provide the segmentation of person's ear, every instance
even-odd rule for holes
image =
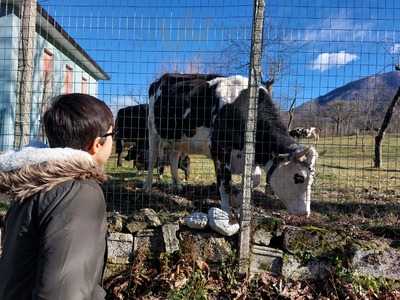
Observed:
[[[101,142],[101,138],[99,137],[97,137],[93,142],[91,146],[90,146],[88,150],[89,154],[94,155],[99,151],[102,145]]]

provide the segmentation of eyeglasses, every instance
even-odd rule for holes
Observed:
[[[117,131],[115,128],[112,132],[108,133],[105,134],[100,137],[105,138],[109,136],[113,136],[111,137],[114,138],[118,131]]]

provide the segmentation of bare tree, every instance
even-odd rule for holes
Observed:
[[[33,60],[35,45],[36,21],[37,5],[35,0],[23,0],[21,7],[21,22],[20,37],[18,57],[18,77],[17,81],[18,85],[17,92],[16,115],[15,119],[14,144],[14,148],[19,148],[23,145],[29,143],[30,125],[31,99],[32,95],[33,77]]]
[[[295,104],[296,106],[297,96],[297,89],[295,89],[295,91],[294,96],[292,100],[289,108],[288,113],[289,118],[287,128],[289,132],[291,130],[291,126],[294,118]]]
[[[389,125],[392,118],[393,112],[396,105],[399,100],[400,96],[400,88],[399,88],[396,93],[389,106],[387,110],[381,126],[377,135],[375,138],[375,148],[374,167],[376,168],[380,168],[381,166],[381,146],[384,135],[386,130]]]
[[[277,82],[286,74],[291,71],[290,58],[293,55],[299,52],[299,50],[309,44],[309,42],[294,40],[287,34],[287,30],[283,30],[284,26],[273,22],[271,18],[265,18],[264,25],[262,47],[263,54],[262,61],[262,69],[265,70],[262,81],[272,96],[273,86]],[[237,40],[232,40],[222,52],[222,56],[219,62],[219,68],[229,73],[236,72],[245,73],[249,66],[250,45]]]
[[[321,111],[323,116],[329,119],[334,122],[335,126],[336,135],[339,135],[343,133],[342,130],[343,125],[348,124],[349,121],[354,114],[354,106],[352,102],[343,100],[335,100],[328,103],[321,107]]]

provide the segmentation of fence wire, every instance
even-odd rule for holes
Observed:
[[[382,144],[382,164],[380,168],[374,167],[375,137],[378,133],[388,108],[400,85],[400,24],[399,19],[400,5],[398,1],[359,0],[337,1],[271,0],[266,3],[263,39],[262,78],[278,108],[283,123],[298,143],[315,147],[320,154],[316,164],[316,177],[312,189],[311,211],[314,218],[323,221],[344,221],[343,216],[353,215],[352,222],[359,224],[383,221],[398,222],[400,191],[400,105],[395,105]],[[82,0],[57,1],[38,1],[31,101],[29,116],[29,138],[43,138],[40,117],[51,96],[71,92],[88,93],[97,96],[111,106],[115,119],[122,108],[149,103],[149,87],[166,73],[238,75],[248,77],[253,16],[253,1],[236,0],[194,1],[173,0],[169,1],[98,1]],[[129,160],[130,148],[143,138],[137,131],[131,130],[130,136],[125,136],[121,156],[121,167],[117,162],[117,144],[106,167],[110,180],[104,186],[109,210],[129,214],[142,208],[153,208],[167,216],[179,215],[183,212],[206,211],[210,206],[219,205],[219,189],[212,160],[204,155],[190,153],[190,174],[178,189],[173,184],[170,168],[166,163],[163,177],[155,179],[151,193],[144,192],[147,152],[142,154],[142,165]],[[21,0],[1,0],[0,19],[0,151],[15,148],[16,111],[18,100],[18,84],[21,22],[20,15]],[[252,191],[254,214],[287,214],[286,207],[268,188],[265,170],[262,170],[261,184]],[[129,120],[130,124],[123,124],[127,128],[134,128],[148,117]],[[233,190],[242,184],[240,175],[232,175]],[[179,176],[183,181],[185,166],[179,169]],[[171,127],[166,129],[175,132],[181,129]]]

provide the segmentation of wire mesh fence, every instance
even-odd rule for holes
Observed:
[[[253,1],[127,1],[49,1],[38,1],[36,21],[36,34],[32,48],[33,68],[28,124],[30,138],[41,138],[40,117],[52,96],[69,92],[90,93],[105,101],[112,108],[119,132],[113,153],[106,167],[110,179],[104,187],[109,210],[127,214],[146,207],[154,208],[168,216],[183,212],[204,211],[226,200],[230,203],[243,183],[234,162],[243,167],[243,160],[237,150],[243,150],[247,104],[239,105],[247,87],[252,39]],[[394,97],[400,85],[399,3],[395,1],[316,1],[286,0],[266,2],[264,19],[262,69],[263,92],[271,96],[278,110],[275,116],[271,107],[259,106],[255,143],[255,156],[261,167],[260,184],[252,189],[253,209],[256,214],[286,213],[293,195],[307,203],[308,190],[299,196],[298,185],[307,186],[310,173],[299,168],[294,174],[276,167],[286,158],[278,154],[288,154],[289,133],[295,143],[314,147],[319,152],[312,189],[311,208],[313,219],[324,222],[352,222],[358,225],[368,223],[371,228],[383,220],[389,224],[398,222],[400,191],[400,111]],[[21,20],[21,0],[1,0],[0,19],[0,150],[4,151],[18,146],[18,112],[22,69],[21,57],[24,52],[20,38],[23,27]],[[374,166],[376,135],[382,137],[380,168]],[[147,171],[150,158],[155,163],[153,188],[148,192],[145,188],[149,182]],[[270,148],[281,143],[272,140],[281,129],[286,151]],[[182,139],[196,136],[198,140],[184,148]],[[387,130],[382,130],[386,114]],[[393,107],[391,114],[387,114],[391,102]],[[306,154],[300,162],[308,161]]]

